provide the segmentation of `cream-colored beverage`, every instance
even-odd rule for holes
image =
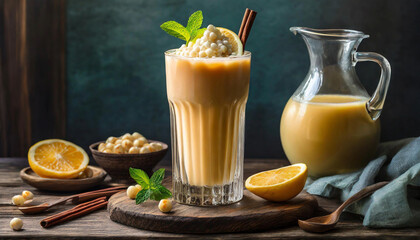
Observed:
[[[364,166],[370,160],[374,153],[378,144],[380,135],[380,125],[379,120],[373,121],[366,109],[366,103],[369,99],[368,98],[343,95],[317,95],[308,102],[301,102],[292,97],[288,102],[282,115],[280,131],[283,148],[287,156],[291,163],[305,163],[308,167],[308,171],[310,175],[316,177],[344,173],[354,171]]]
[[[243,168],[245,109],[249,90],[251,54],[243,51],[242,43],[237,35],[230,30],[210,25],[205,29],[202,37],[177,49],[167,51],[165,54],[167,95],[170,109],[171,122],[173,199],[180,203],[203,206],[212,205],[223,205],[233,203],[242,199],[243,193]]]
[[[182,181],[195,186],[210,186],[227,184],[233,181],[238,160],[242,158],[241,142],[243,141],[242,130],[244,126],[244,113],[248,96],[250,69],[250,57],[202,59],[198,58],[193,59],[166,55],[167,94],[172,116],[176,122],[175,137],[177,144],[177,149],[173,149],[178,156],[184,169],[180,170]]]

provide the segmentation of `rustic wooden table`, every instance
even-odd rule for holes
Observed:
[[[106,210],[100,210],[88,215],[64,224],[47,229],[42,228],[39,223],[45,216],[53,214],[53,212],[29,216],[25,216],[14,206],[10,204],[11,197],[16,194],[20,194],[22,190],[26,189],[32,191],[38,200],[44,200],[57,198],[59,194],[53,193],[41,192],[23,183],[19,176],[19,170],[28,165],[26,158],[0,158],[0,239],[116,239],[183,238],[195,238],[218,239],[222,238],[239,239],[271,239],[275,238],[290,239],[390,239],[396,238],[409,239],[420,239],[420,228],[394,229],[370,229],[362,226],[362,217],[348,213],[343,215],[337,229],[323,234],[318,234],[308,233],[301,230],[296,226],[287,227],[265,232],[249,233],[198,235],[175,234],[147,231],[134,228],[119,224],[110,220]],[[247,159],[245,162],[245,177],[257,172],[274,168],[287,164],[287,161],[275,159]],[[339,205],[337,201],[317,197],[320,206],[319,213],[331,211]],[[9,221],[14,217],[18,217],[23,220],[24,226],[22,231],[12,231],[9,226]],[[70,208],[70,204],[55,209],[54,212],[60,211]],[[169,166],[162,166],[169,169]]]

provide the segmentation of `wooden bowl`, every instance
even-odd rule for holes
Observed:
[[[157,164],[166,154],[168,149],[168,145],[162,142],[151,140],[148,142],[154,142],[162,144],[163,149],[159,151],[149,153],[137,154],[127,154],[105,153],[98,151],[97,148],[99,144],[105,141],[98,142],[91,145],[89,147],[95,160],[111,177],[113,181],[120,182],[135,182],[131,178],[129,174],[129,168],[131,167],[141,169],[150,175],[152,172],[152,170]]]
[[[41,190],[61,192],[67,192],[82,191],[96,186],[103,182],[107,174],[104,170],[98,167],[88,166],[86,170],[91,177],[84,178],[78,179],[64,179],[48,178],[44,178],[39,176],[29,167],[25,168],[20,171],[20,176],[23,181],[28,184],[36,188]]]

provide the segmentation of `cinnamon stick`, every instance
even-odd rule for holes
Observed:
[[[46,222],[63,217],[71,213],[74,213],[75,211],[75,209],[85,206],[89,205],[92,206],[97,203],[105,202],[106,198],[99,198],[92,201],[84,203],[72,208],[56,214],[45,218],[41,221],[46,221]]]
[[[82,202],[96,198],[100,197],[105,196],[109,197],[114,194],[127,188],[125,187],[127,186],[121,186],[117,187],[113,187],[97,190],[87,192],[75,195],[73,195],[78,197],[72,200],[73,203],[78,203]]]
[[[104,207],[107,205],[106,197],[101,197],[103,198],[95,199],[93,200],[79,205],[69,210],[64,211],[60,213],[53,215],[42,220],[41,221],[40,223],[42,227],[47,228],[63,222],[71,220],[85,215],[89,213]]]
[[[238,34],[239,38],[241,38],[241,36],[243,33],[243,31],[245,27],[247,20],[249,16],[250,10],[249,8],[246,8],[243,18]]]
[[[105,196],[101,197],[95,199],[91,201],[86,202],[76,205],[78,206],[73,207],[73,209],[74,209],[86,206],[92,203],[98,202],[101,201],[105,201],[107,197]]]
[[[70,214],[75,213],[82,210],[93,206],[100,203],[105,202],[105,198],[98,198],[100,199],[96,199],[89,202],[84,203],[65,211],[59,213],[48,217],[42,220],[48,222],[53,220],[54,221],[58,219],[66,216]]]
[[[121,189],[125,189],[128,187],[126,186],[120,186],[116,187],[113,187],[107,188],[91,191],[78,194],[77,194],[78,196],[83,195],[87,195],[93,193],[108,191],[113,190]]]
[[[243,45],[244,50],[245,48],[246,42],[251,30],[252,26],[257,14],[257,12],[253,10],[251,10],[247,8],[244,15],[241,25],[238,35]]]
[[[79,194],[77,198],[73,199],[73,203],[79,203],[87,201],[93,199],[97,199],[95,198],[106,196],[104,197],[109,197],[121,191],[125,191],[121,189],[114,189],[116,190],[112,190],[100,192],[94,192],[86,194]]]

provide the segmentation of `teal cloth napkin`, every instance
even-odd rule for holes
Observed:
[[[346,211],[356,213],[364,216],[363,226],[378,228],[420,227],[420,193],[415,188],[406,186],[410,184],[414,186],[420,187],[420,137],[383,143],[378,148],[378,157],[370,162],[365,168],[353,173],[336,175],[315,179],[308,179],[305,188],[308,193],[330,198],[338,198],[344,201],[365,187],[380,181],[391,181],[387,185],[362,200],[347,207]]]

